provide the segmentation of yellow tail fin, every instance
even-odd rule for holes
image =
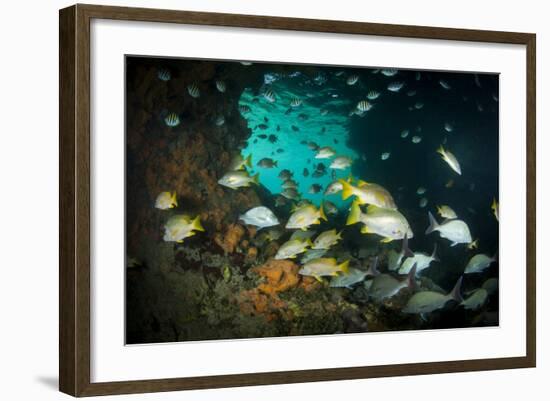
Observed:
[[[361,215],[361,210],[359,206],[359,202],[356,200],[352,203],[351,208],[346,223],[346,225],[352,225],[360,221]]]
[[[320,209],[319,207],[320,218],[326,221],[328,221],[328,220],[325,214],[323,209],[323,205],[321,203]]]
[[[442,156],[444,156],[445,155],[445,151],[442,145],[440,145],[436,152],[440,154]]]
[[[340,182],[342,185],[342,199],[344,200],[348,198],[353,195],[353,186],[348,182],[342,179],[339,179],[338,182]]]
[[[250,168],[252,167],[252,154],[249,154],[246,158],[244,162],[244,165]]]
[[[349,272],[349,260],[347,260],[345,261],[339,265],[338,266],[339,270],[345,274],[348,274]]]
[[[177,196],[176,192],[174,191],[171,196],[171,201],[174,206],[174,207],[178,207]]]
[[[252,182],[257,185],[259,185],[259,173],[258,173],[252,177]]]
[[[205,231],[205,230],[202,225],[200,221],[200,216],[197,216],[192,222],[192,227],[194,230],[201,231]]]

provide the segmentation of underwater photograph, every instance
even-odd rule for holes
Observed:
[[[125,314],[126,344],[132,344],[482,327],[499,326],[499,74],[401,69],[397,66],[341,66],[125,56],[126,218]]]

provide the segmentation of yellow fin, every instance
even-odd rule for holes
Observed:
[[[445,151],[442,145],[440,145],[436,152],[443,156],[445,156]]]
[[[326,221],[328,221],[328,220],[325,214],[323,209],[323,205],[321,204],[319,208],[320,218]]]
[[[343,272],[344,274],[348,274],[349,272],[349,260],[347,260],[345,261],[339,265],[338,264],[339,271]]]
[[[244,165],[250,168],[252,167],[252,154],[249,154],[245,159],[244,161]]]
[[[375,205],[371,205],[373,204],[367,206],[367,213],[372,213],[379,209],[379,207]]]
[[[178,207],[177,196],[176,192],[174,191],[171,196],[171,201],[174,207]]]
[[[252,182],[257,185],[259,185],[259,173],[258,173],[252,177]]]
[[[372,229],[371,231],[370,228],[365,224],[364,224],[360,231],[360,232],[364,234],[373,233]]]
[[[362,187],[360,186],[368,185],[369,183],[363,180],[358,180],[357,182],[357,186]]]
[[[342,199],[344,200],[348,198],[353,195],[353,186],[348,182],[342,179],[339,179],[338,182],[340,182],[342,185]]]
[[[356,200],[352,203],[351,208],[346,223],[346,225],[352,225],[360,221],[361,215],[361,211],[359,206],[359,202]]]
[[[202,225],[200,221],[200,216],[197,215],[195,219],[193,220],[191,226],[192,224],[192,229],[199,231],[205,231],[205,230]]]
[[[393,241],[393,239],[388,237],[383,239],[379,242],[386,243],[388,243],[392,241]]]

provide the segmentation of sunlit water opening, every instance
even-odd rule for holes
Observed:
[[[242,93],[239,103],[251,110],[242,114],[252,132],[242,153],[244,157],[252,155],[252,174],[259,173],[260,181],[273,195],[283,192],[282,181],[278,176],[282,170],[287,169],[293,173],[293,178],[297,183],[301,199],[307,199],[319,206],[324,198],[340,208],[344,205],[340,193],[324,196],[323,192],[331,182],[338,178],[348,178],[352,169],[338,170],[329,168],[333,159],[315,159],[316,151],[307,146],[312,142],[320,147],[329,146],[336,151],[336,156],[348,156],[355,161],[359,156],[355,151],[347,146],[349,130],[349,111],[353,106],[349,101],[342,99],[336,90],[319,85],[317,89],[311,87],[310,79],[300,74],[279,79],[266,73],[265,81],[270,83],[270,90],[275,94],[275,101],[271,102],[260,93],[255,93],[249,88]],[[276,162],[278,166],[271,168],[258,167],[258,162],[265,158],[270,158]],[[313,184],[318,184],[322,189],[315,194],[311,189]],[[291,108],[291,102],[297,99],[301,101],[301,105]],[[314,171],[323,170],[323,166],[325,173],[321,176]]]

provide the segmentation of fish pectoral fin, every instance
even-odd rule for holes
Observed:
[[[393,239],[388,237],[384,238],[379,242],[385,243],[389,243],[389,242],[393,241]]]
[[[321,276],[315,275],[313,276],[318,282],[323,283],[323,280]]]
[[[373,233],[373,232],[367,225],[363,225],[363,226],[360,231],[363,234]]]

